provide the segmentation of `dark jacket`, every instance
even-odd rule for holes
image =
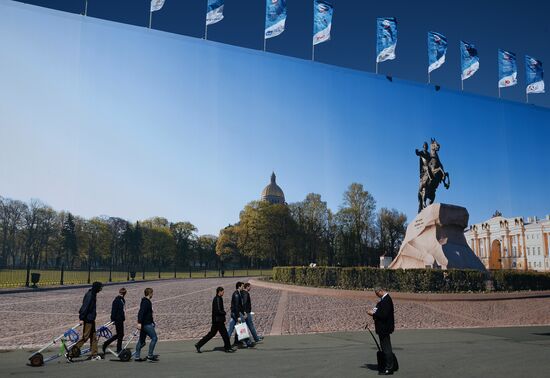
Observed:
[[[231,301],[231,317],[236,320],[240,317],[240,315],[244,313],[241,294],[239,290],[237,290],[233,293]]]
[[[140,308],[138,314],[138,323],[143,324],[141,325],[146,325],[154,323],[153,316],[152,302],[146,297],[143,297],[140,304]]]
[[[111,321],[116,322],[124,322],[125,320],[125,311],[124,313],[125,300],[122,295],[118,295],[113,301],[112,304],[111,317]]]
[[[84,296],[82,305],[79,311],[79,320],[83,321],[87,323],[91,323],[95,321],[96,317],[96,297],[97,293],[94,290],[90,289]]]
[[[377,309],[373,316],[375,323],[375,330],[377,334],[387,335],[393,333],[395,325],[394,322],[394,309],[393,302],[391,298],[388,293],[384,298],[380,300],[376,307]]]
[[[244,312],[249,313],[252,311],[251,308],[251,304],[250,295],[248,291],[244,290],[241,293],[243,308]]]
[[[223,298],[217,295],[213,298],[212,307],[212,322],[213,324],[220,323],[225,323],[226,315],[226,313],[224,309]]]

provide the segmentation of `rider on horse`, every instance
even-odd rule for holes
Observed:
[[[450,181],[449,174],[445,172],[438,155],[438,151],[440,146],[436,140],[432,138],[431,141],[431,147],[429,155],[427,149],[427,142],[424,143],[422,151],[416,150],[416,155],[420,157],[420,181],[418,197],[419,203],[418,212],[422,211],[422,209],[433,203],[435,199],[435,193],[438,186],[442,181],[446,189],[448,189],[450,185]]]

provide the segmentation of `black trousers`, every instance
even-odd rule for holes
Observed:
[[[390,334],[379,334],[380,345],[385,357],[385,369],[388,370],[392,371],[394,367],[394,361],[392,347],[391,343]]]
[[[116,321],[115,323],[115,327],[116,333],[112,337],[105,341],[103,345],[103,349],[105,349],[115,340],[117,340],[117,353],[118,353],[122,350],[122,346],[124,335],[124,322],[122,321]]]
[[[200,349],[204,345],[210,340],[219,332],[224,342],[224,349],[230,349],[231,347],[229,336],[223,322],[220,322],[212,324],[210,332],[203,337],[197,344]]]

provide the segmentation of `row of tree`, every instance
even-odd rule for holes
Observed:
[[[215,254],[216,237],[211,235],[197,235],[197,228],[189,222],[170,223],[166,218],[157,217],[134,223],[115,217],[96,217],[88,220],[74,215],[68,212],[58,212],[38,200],[31,200],[29,204],[19,201],[0,197],[0,268],[17,268],[30,267],[34,269],[62,268],[71,269],[88,269],[141,270],[145,268],[149,270],[164,269],[186,269],[190,266],[215,268],[220,260]]]
[[[343,196],[343,202],[338,211],[333,213],[319,194],[312,193],[307,195],[304,201],[290,204],[273,204],[263,201],[253,201],[244,207],[237,224],[228,226],[220,232],[216,248],[217,254],[224,260],[234,260],[245,257],[254,261],[269,261],[274,265],[301,265],[313,263],[324,265],[357,266],[362,265],[378,265],[380,256],[383,255],[395,257],[406,232],[406,216],[394,209],[381,208],[377,213],[375,199],[361,184],[352,183]]]
[[[406,216],[394,209],[381,208],[377,213],[374,197],[360,184],[352,183],[344,194],[342,204],[336,213],[332,212],[319,194],[309,193],[303,201],[289,204],[273,204],[263,201],[252,201],[240,213],[239,222],[220,231],[219,237],[197,234],[197,228],[189,222],[170,222],[165,218],[157,217],[133,223],[118,217],[99,217],[85,219],[64,211],[58,212],[38,200],[32,200],[28,203],[0,197],[0,268],[42,268],[134,270],[173,269],[182,270],[190,267],[217,268],[232,266],[251,267],[271,265],[302,265],[311,263],[346,266],[377,265],[381,255],[395,256],[405,233]]]

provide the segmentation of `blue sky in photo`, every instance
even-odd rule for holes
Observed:
[[[273,170],[288,202],[302,201],[309,192],[319,193],[335,212],[349,183],[360,182],[373,194],[379,207],[391,207],[407,213],[410,221],[417,213],[418,161],[413,151],[434,136],[441,144],[440,158],[451,177],[451,190],[439,189],[437,200],[467,207],[472,223],[488,219],[497,208],[506,216],[543,216],[550,213],[549,174],[550,109],[443,88],[437,93],[432,86],[394,78],[393,83],[381,75],[156,30],[0,0],[0,41],[2,45],[0,79],[0,195],[23,200],[37,197],[58,210],[65,209],[82,216],[110,215],[136,220],[163,215],[172,221],[187,220],[195,224],[201,233],[217,234],[220,228],[237,221],[239,212],[250,200],[258,199]]]

